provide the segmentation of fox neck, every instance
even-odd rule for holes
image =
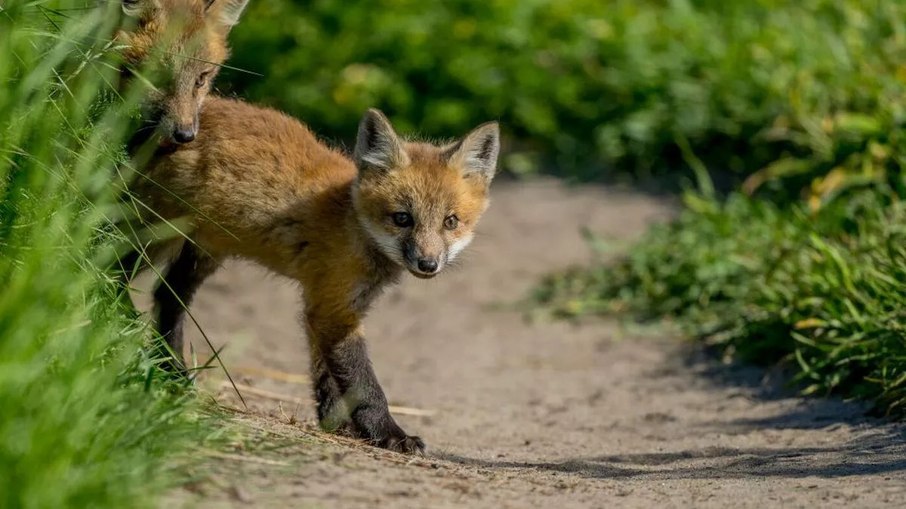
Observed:
[[[348,233],[351,246],[351,251],[355,253],[360,260],[365,271],[363,284],[374,286],[373,290],[375,296],[385,285],[397,283],[403,271],[401,266],[389,258],[380,248],[368,232],[359,215],[354,204],[354,194],[355,190],[354,183],[350,183],[348,187],[348,203],[346,204],[344,217],[345,229]]]
[[[354,229],[355,241],[359,248],[358,251],[366,265],[375,275],[386,279],[390,282],[395,282],[404,269],[401,266],[389,258],[378,246],[361,223],[357,215],[353,212],[354,224]]]

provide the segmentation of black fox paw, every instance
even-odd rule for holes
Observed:
[[[359,438],[363,439],[371,445],[397,452],[408,454],[422,454],[425,450],[425,443],[420,437],[408,435],[392,418],[386,406],[382,405],[371,407],[363,407],[354,412],[352,420]]]
[[[402,434],[398,436],[394,435],[388,436],[373,443],[376,446],[396,452],[407,454],[424,454],[426,447],[424,441],[419,437]]]

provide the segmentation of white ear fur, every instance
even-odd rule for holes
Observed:
[[[376,169],[386,171],[398,167],[407,165],[409,161],[402,144],[389,121],[379,110],[369,109],[360,121],[354,153],[354,159],[359,170]]]
[[[479,176],[490,182],[495,174],[500,147],[500,141],[499,126],[497,122],[489,122],[479,126],[466,135],[462,140],[451,147],[448,156],[450,163],[459,166],[466,176],[475,175]]]
[[[209,10],[214,8],[221,24],[228,29],[238,24],[241,16],[248,4],[249,0],[210,0],[206,9]]]

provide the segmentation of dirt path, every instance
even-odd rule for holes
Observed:
[[[614,322],[598,321],[577,326],[564,323],[526,323],[518,312],[494,310],[492,306],[521,298],[542,273],[588,258],[578,227],[621,238],[637,235],[652,221],[666,216],[666,208],[649,198],[598,189],[566,189],[549,180],[528,184],[502,183],[494,189],[494,200],[463,268],[428,282],[410,279],[384,296],[366,323],[372,357],[391,403],[436,412],[430,417],[399,415],[404,428],[423,437],[431,450],[426,458],[411,458],[379,451],[322,435],[315,430],[311,404],[274,399],[273,395],[308,400],[310,389],[304,377],[308,359],[296,319],[297,298],[294,286],[245,264],[232,264],[206,284],[193,310],[215,344],[229,344],[224,356],[241,383],[255,388],[246,394],[251,410],[236,419],[254,429],[260,443],[280,445],[269,449],[259,444],[213,461],[199,475],[204,479],[172,494],[171,501],[200,503],[202,507],[558,507],[895,507],[906,502],[906,451],[903,427],[865,419],[859,406],[826,400],[801,400],[762,380],[758,370],[721,366],[677,339],[628,339]],[[221,402],[238,405],[227,391],[219,391]],[[203,382],[217,390],[216,376]]]

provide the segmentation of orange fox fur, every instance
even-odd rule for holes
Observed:
[[[389,415],[386,400],[367,360],[361,328],[365,313],[382,288],[398,279],[405,269],[422,279],[435,276],[471,241],[473,230],[488,203],[488,188],[495,171],[500,139],[496,122],[481,125],[458,142],[442,146],[401,140],[381,113],[370,109],[360,124],[354,160],[318,141],[307,127],[282,113],[241,102],[211,97],[202,111],[198,140],[156,157],[148,168],[148,178],[134,185],[135,194],[165,219],[189,218],[188,242],[177,241],[179,253],[165,277],[169,289],[157,291],[160,328],[181,355],[182,308],[167,299],[171,287],[187,305],[195,289],[226,257],[235,256],[253,260],[302,284],[305,303],[303,319],[311,347],[319,419],[330,429],[349,423],[359,436],[379,446],[407,452],[424,450],[421,439],[406,435]]]

